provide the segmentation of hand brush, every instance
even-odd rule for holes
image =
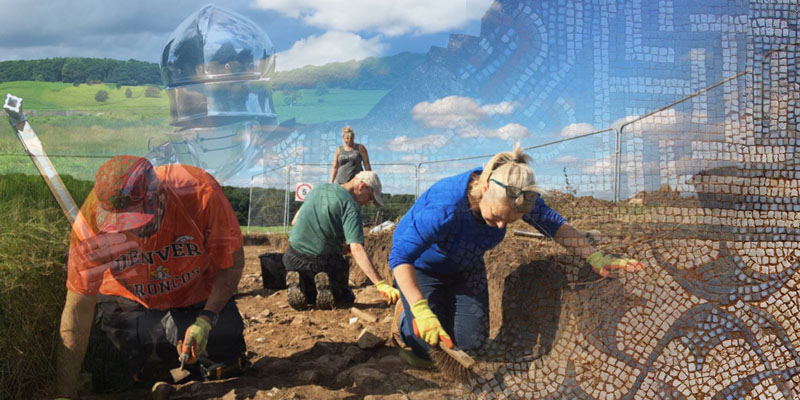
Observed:
[[[476,380],[477,375],[474,369],[476,364],[475,360],[466,353],[454,346],[452,349],[447,347],[440,341],[439,346],[441,350],[435,348],[431,348],[428,353],[431,359],[439,370],[446,376],[458,382],[467,384]]]

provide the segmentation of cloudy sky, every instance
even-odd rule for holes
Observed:
[[[395,2],[383,0],[231,0],[218,5],[239,13],[256,22],[270,37],[278,53],[277,70],[286,70],[308,65],[320,65],[331,62],[397,54],[404,51],[424,53],[432,46],[446,46],[449,33],[479,34],[481,18],[489,7],[491,0],[406,0]],[[33,0],[25,2],[8,0],[0,0],[0,60],[32,59],[71,56],[129,59],[157,62],[168,37],[178,24],[207,3],[188,0],[163,0],[111,1],[92,0],[54,1]]]

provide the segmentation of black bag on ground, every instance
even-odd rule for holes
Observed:
[[[281,253],[268,252],[260,255],[259,256],[261,266],[262,280],[264,289],[282,289],[286,288],[286,270],[282,261],[283,254]]]

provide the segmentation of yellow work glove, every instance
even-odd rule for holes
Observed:
[[[643,265],[638,261],[634,259],[619,258],[605,254],[601,251],[598,250],[593,253],[587,258],[587,262],[592,266],[596,273],[604,277],[608,276],[611,269],[623,269],[629,272],[634,272],[643,269]]]
[[[400,291],[391,286],[386,283],[384,279],[375,284],[377,289],[386,299],[389,304],[393,304],[397,302],[400,297]]]
[[[190,364],[195,362],[197,358],[201,353],[205,352],[208,340],[209,333],[212,328],[211,324],[204,318],[197,317],[194,323],[186,331],[184,339],[179,345],[182,354],[190,354],[190,358],[186,361]]]
[[[431,346],[436,346],[439,341],[448,348],[453,348],[453,344],[451,339],[444,329],[436,316],[429,307],[426,298],[418,301],[411,306],[412,315],[414,316],[413,327],[415,335],[423,339]]]

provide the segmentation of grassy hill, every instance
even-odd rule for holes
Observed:
[[[122,86],[119,90],[112,84],[82,84],[76,87],[71,84],[55,82],[19,81],[0,83],[0,96],[9,93],[23,98],[23,109],[34,111],[31,115],[37,114],[48,116],[64,115],[69,111],[79,111],[97,117],[93,119],[83,115],[83,119],[104,126],[119,126],[119,120],[135,120],[150,124],[168,125],[169,113],[169,106],[166,93],[162,91],[159,98],[144,97],[145,86]],[[298,122],[308,124],[328,121],[349,120],[361,118],[389,91],[385,89],[357,90],[332,88],[325,94],[318,96],[312,89],[300,89],[302,98],[291,106],[284,101],[285,91],[274,91],[273,98],[279,121],[296,118]],[[109,93],[109,99],[102,103],[95,100],[95,95],[100,89]],[[125,91],[129,88],[132,93],[131,98],[125,98]]]
[[[113,85],[102,84],[74,86],[66,83],[30,81],[0,83],[0,96],[10,93],[23,98],[23,107],[46,150],[59,172],[87,179],[86,171],[94,171],[107,156],[121,153],[144,154],[148,152],[147,143],[152,138],[156,143],[163,142],[165,133],[174,130],[169,124],[169,107],[166,93],[162,91],[157,98],[143,96],[146,86],[122,86],[119,90]],[[291,106],[284,101],[285,91],[276,91],[273,98],[279,122],[294,118],[300,123],[311,124],[330,121],[361,119],[389,90],[329,89],[327,93],[318,96],[314,90],[301,89],[300,93],[302,97]],[[0,122],[0,174],[15,173],[35,173],[29,159],[25,155],[10,126]],[[109,93],[109,99],[104,102],[95,101],[95,95],[100,89]],[[124,96],[128,88],[132,93],[130,99]]]
[[[30,81],[0,82],[0,94],[10,93],[24,99],[23,106],[25,110],[62,110],[108,112],[119,113],[134,112],[138,115],[159,115],[168,118],[168,102],[166,96],[162,91],[161,97],[153,98],[144,96],[145,86],[123,86],[117,90],[114,84],[97,84],[93,85],[83,84],[76,87],[69,83]],[[95,101],[95,94],[100,90],[104,90],[109,93],[109,98],[104,102]],[[125,98],[125,92],[129,87],[132,93],[131,98]]]

